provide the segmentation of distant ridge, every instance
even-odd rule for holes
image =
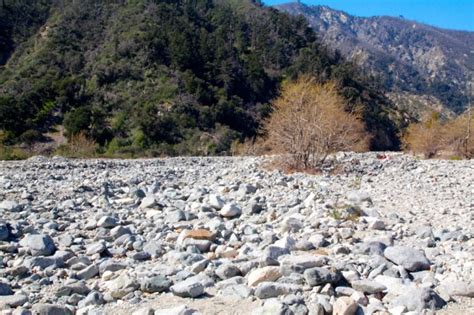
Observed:
[[[345,12],[325,6],[310,6],[299,3],[290,3],[274,6],[279,10],[295,15],[304,15],[315,30],[322,41],[361,65],[381,82],[390,92],[391,97],[399,107],[415,112],[422,112],[432,108],[455,113],[462,112],[468,105],[469,82],[474,82],[474,32],[449,30],[436,27],[399,17],[379,16],[365,18],[353,16]]]

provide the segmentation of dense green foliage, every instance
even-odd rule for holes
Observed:
[[[259,131],[261,119],[271,110],[268,104],[277,96],[282,80],[293,79],[303,73],[310,73],[320,81],[335,80],[341,82],[342,94],[350,100],[351,106],[363,105],[365,120],[373,136],[373,149],[397,148],[396,127],[388,117],[390,104],[337,54],[331,54],[316,41],[316,37],[303,18],[295,18],[264,7],[256,0],[162,0],[96,1],[38,0],[31,3],[24,1],[9,1],[1,10],[2,23],[7,24],[33,11],[35,18],[25,18],[20,30],[10,26],[0,37],[5,65],[0,67],[0,129],[7,133],[6,141],[17,142],[39,130],[42,135],[58,124],[64,124],[68,137],[84,132],[112,154],[116,152],[137,152],[144,149],[160,154],[214,154],[227,151],[233,141],[256,136]]]
[[[31,36],[35,34],[39,27],[43,25],[47,19],[51,2],[50,0],[34,1],[33,4],[26,0],[0,0],[0,66],[6,62],[16,47],[24,42]]]

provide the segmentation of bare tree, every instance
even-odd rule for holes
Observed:
[[[413,123],[408,126],[402,139],[403,145],[406,150],[409,150],[415,153],[419,153],[423,154],[425,158],[431,158],[436,156],[443,148],[445,143],[443,126],[440,120],[440,114],[436,112],[433,112],[424,116],[421,122]]]
[[[435,113],[428,118],[419,123],[413,123],[407,129],[402,140],[406,149],[416,153],[422,153],[427,158],[433,158],[441,156],[447,157],[470,158],[474,157],[474,141],[470,135],[474,126],[474,120],[472,114],[471,105],[465,112],[457,117],[441,122],[439,118],[439,114]]]
[[[330,153],[345,150],[366,149],[368,139],[364,125],[356,113],[345,113],[346,100],[338,94],[335,83],[318,84],[308,77],[304,77],[295,82],[284,85],[281,95],[273,104],[273,112],[265,123],[264,130],[267,135],[268,144],[273,151],[289,158],[284,161],[292,167],[302,169],[318,167],[322,165]]]

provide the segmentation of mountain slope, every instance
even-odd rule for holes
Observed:
[[[384,16],[365,18],[352,16],[344,12],[332,9],[326,6],[310,6],[294,3],[277,6],[279,10],[287,12],[293,15],[304,15],[323,42],[340,51],[344,55],[362,65],[382,82],[386,88],[393,92],[400,106],[407,102],[412,102],[411,106],[419,106],[440,103],[445,109],[459,113],[466,108],[468,101],[468,82],[474,81],[474,32],[469,32],[446,30],[404,19]]]
[[[70,135],[83,131],[108,150],[131,152],[144,149],[151,150],[156,154],[210,154],[228,150],[232,141],[254,136],[258,133],[260,120],[269,112],[271,100],[277,96],[281,81],[307,72],[323,82],[331,79],[341,81],[341,91],[353,106],[363,104],[365,121],[373,136],[373,149],[397,148],[397,129],[390,117],[396,115],[389,102],[346,62],[337,55],[331,54],[320,44],[304,19],[292,17],[261,5],[259,1],[215,0],[195,0],[115,1],[109,2],[61,0],[40,0],[29,3],[22,1],[6,1],[8,9],[1,8],[8,21],[17,19],[27,5],[46,13],[39,26],[26,18],[29,32],[11,43],[4,65],[0,67],[0,129],[10,142],[27,141],[41,136],[62,124]]]
[[[39,27],[43,25],[48,17],[51,5],[51,1],[47,0],[37,1],[33,4],[28,3],[16,0],[3,0],[0,5],[0,67],[6,62],[14,50],[31,36],[38,31]]]

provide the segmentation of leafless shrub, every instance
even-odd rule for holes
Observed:
[[[402,139],[405,149],[416,153],[423,154],[425,158],[432,158],[442,156],[446,156],[461,158],[472,158],[474,155],[474,140],[471,135],[471,131],[474,127],[474,118],[467,112],[455,118],[441,122],[437,113],[432,114],[418,123],[411,124],[407,129]]]
[[[318,84],[308,77],[302,77],[298,81],[285,84],[280,97],[273,102],[273,112],[265,122],[264,129],[267,136],[267,142],[272,151],[284,156],[284,163],[293,168],[305,170],[322,166],[329,154],[339,151],[352,150],[359,151],[367,149],[368,137],[363,123],[358,112],[349,113],[345,111],[346,100],[338,94],[335,83]]]
[[[91,139],[87,137],[85,133],[82,132],[71,136],[67,144],[62,145],[56,150],[56,154],[68,157],[86,158],[95,157],[97,154],[98,144]]]
[[[422,119],[422,121],[417,123],[413,123],[408,126],[402,139],[403,147],[405,150],[409,150],[415,153],[423,154],[427,158],[431,158],[437,155],[440,150],[442,149],[444,141],[442,133],[442,125],[440,121],[440,117],[438,113],[433,113]]]

